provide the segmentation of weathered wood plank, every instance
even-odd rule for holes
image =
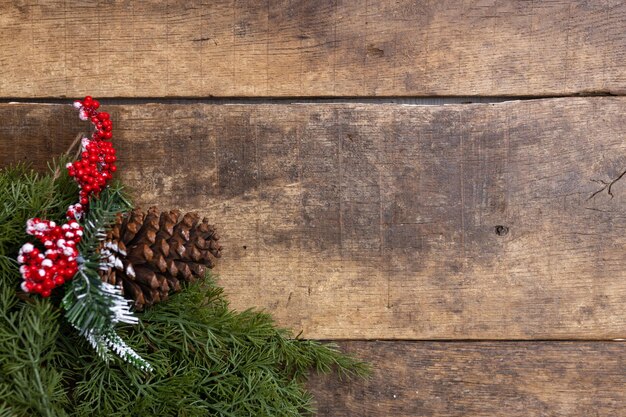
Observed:
[[[36,97],[81,96],[87,92],[100,97],[227,96],[344,96],[557,95],[606,92],[622,95],[626,90],[626,4],[622,1],[559,0],[547,2],[517,1],[495,1],[467,2],[431,0],[414,1],[332,0],[298,1],[287,0],[141,1],[132,0],[107,2],[46,0],[37,2],[0,2],[0,97]]]
[[[626,343],[573,343],[535,342],[499,343],[361,342],[341,342],[343,348],[372,363],[374,367],[373,378],[368,381],[341,382],[333,378],[315,377],[310,384],[318,404],[319,416],[400,417],[491,417],[495,416],[522,417],[548,416],[555,417],[609,417],[623,415],[626,396]]]
[[[626,183],[623,178],[612,187],[613,199],[606,191],[588,199],[605,182],[619,177],[626,168],[625,122],[626,98],[576,98],[511,102],[494,105],[413,106],[391,105],[144,105],[107,106],[115,120],[121,172],[140,203],[200,210],[216,221],[222,232],[225,249],[219,272],[236,308],[259,306],[269,309],[280,322],[312,338],[462,338],[466,339],[617,338],[626,336],[626,259]],[[63,151],[81,127],[71,106],[0,104],[0,161],[32,160],[41,165],[49,156]]]

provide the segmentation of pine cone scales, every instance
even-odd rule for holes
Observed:
[[[207,268],[214,267],[214,258],[220,258],[221,247],[215,228],[209,224],[206,218],[201,221],[197,213],[187,213],[182,216],[180,211],[159,212],[156,207],[152,207],[146,212],[136,209],[123,215],[118,215],[116,222],[109,231],[101,247],[101,254],[108,259],[108,269],[100,271],[102,280],[111,284],[121,286],[125,295],[134,300],[135,309],[141,311],[145,307],[166,300],[171,292],[181,291],[181,282],[192,282],[198,277],[203,277]]]

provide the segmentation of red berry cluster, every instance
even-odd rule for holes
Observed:
[[[80,220],[82,217],[84,213],[84,209],[82,205],[79,203],[75,203],[77,204],[70,205],[66,213],[66,218],[71,219]]]
[[[17,260],[21,264],[20,271],[24,279],[22,289],[26,292],[40,293],[44,298],[50,296],[52,289],[63,284],[68,280],[72,279],[78,269],[78,250],[76,246],[80,241],[84,230],[75,219],[71,218],[68,223],[58,226],[52,221],[34,218],[27,221],[27,233],[34,236],[41,241],[46,249],[43,253],[31,243],[24,244],[20,250]]]
[[[87,205],[90,195],[97,196],[111,178],[116,169],[116,152],[109,140],[112,136],[112,124],[109,113],[103,112],[98,112],[99,102],[90,96],[86,96],[82,101],[75,101],[74,105],[79,111],[80,120],[90,120],[95,127],[91,139],[83,138],[82,144],[83,148],[81,159],[67,165],[69,175],[75,178],[79,185],[80,204]]]

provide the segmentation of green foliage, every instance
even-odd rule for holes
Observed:
[[[0,200],[3,204],[0,208],[0,267],[3,271],[10,269],[10,265],[15,263],[15,256],[22,244],[31,238],[25,232],[25,221],[36,215],[57,221],[63,219],[67,207],[75,201],[78,191],[74,181],[59,166],[65,161],[61,159],[58,164],[52,166],[52,172],[47,175],[39,175],[22,164],[3,170],[0,176]]]
[[[65,416],[65,406],[68,402],[65,389],[61,383],[64,377],[64,370],[47,365],[63,355],[56,347],[59,328],[59,311],[49,300],[31,299],[24,301],[17,298],[16,291],[19,287],[20,276],[15,258],[20,247],[28,238],[25,232],[26,220],[36,215],[55,220],[62,220],[67,207],[76,198],[77,190],[69,178],[58,169],[47,175],[40,175],[21,165],[3,170],[0,174],[0,268],[0,416]]]
[[[269,315],[249,310],[241,313],[230,311],[219,287],[210,281],[189,286],[166,303],[161,303],[141,315],[140,326],[126,326],[123,332],[124,339],[153,365],[155,370],[150,376],[123,362],[108,366],[85,355],[81,340],[66,339],[71,360],[63,368],[71,369],[74,389],[71,395],[76,401],[75,416],[100,415],[105,416],[202,416],[213,415],[236,416],[297,416],[311,411],[311,399],[303,384],[307,372],[312,368],[325,372],[336,369],[345,375],[364,374],[367,368],[361,363],[342,354],[333,346],[291,338],[288,332],[276,328]]]
[[[120,184],[115,184],[101,191],[99,196],[90,200],[89,210],[82,222],[84,234],[79,245],[79,251],[83,259],[76,276],[66,287],[66,294],[61,305],[66,311],[65,317],[91,344],[101,358],[107,362],[111,357],[112,350],[125,360],[144,370],[150,370],[151,366],[144,360],[117,335],[115,327],[119,322],[134,324],[139,320],[130,312],[129,302],[123,298],[119,289],[101,281],[98,271],[102,266],[107,267],[107,261],[102,259],[98,249],[102,240],[106,235],[106,230],[115,220],[117,214],[132,209],[131,205],[124,196]]]
[[[140,315],[140,325],[118,325],[118,334],[155,368],[152,373],[145,373],[131,364],[118,360],[103,362],[85,339],[62,317],[58,298],[17,297],[20,277],[14,257],[27,236],[24,231],[25,221],[33,215],[59,221],[77,194],[64,174],[41,176],[19,167],[0,172],[0,198],[4,207],[0,213],[0,416],[209,416],[297,416],[311,412],[311,398],[303,384],[309,369],[325,372],[337,370],[341,376],[364,375],[367,369],[364,364],[340,353],[334,346],[292,338],[288,332],[276,328],[269,315],[253,311],[235,312],[230,310],[220,288],[211,281],[196,284]]]

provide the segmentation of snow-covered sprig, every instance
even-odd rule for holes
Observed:
[[[98,275],[94,270],[82,267],[63,300],[67,319],[90,343],[102,359],[108,362],[111,358],[110,351],[114,352],[122,359],[144,370],[151,370],[152,366],[143,359],[116,334],[115,327],[118,323],[137,324],[139,319],[130,311],[130,302],[122,297],[120,288],[101,281]]]
[[[110,248],[99,249],[106,236],[106,228],[114,222],[118,213],[130,210],[130,205],[124,198],[119,187],[112,186],[103,190],[98,197],[90,200],[89,209],[83,221],[83,238],[80,245],[79,271],[67,289],[63,302],[67,320],[85,337],[104,360],[109,360],[111,351],[123,359],[143,370],[152,370],[151,366],[127,345],[116,333],[115,327],[118,323],[137,324],[139,319],[130,311],[130,302],[122,296],[121,288],[102,281],[98,269],[109,268],[111,263],[115,266],[120,260],[111,257]]]
[[[130,301],[124,298],[120,287],[101,281],[101,291],[109,297],[112,303],[110,309],[113,315],[111,319],[113,324],[121,323],[134,324],[138,324],[138,319],[130,310]]]
[[[152,371],[153,367],[130,347],[126,343],[113,329],[98,334],[90,331],[86,336],[87,339],[97,351],[101,351],[105,356],[105,358],[109,356],[108,352],[111,350],[116,353],[118,357],[131,364],[137,368],[147,372]]]

